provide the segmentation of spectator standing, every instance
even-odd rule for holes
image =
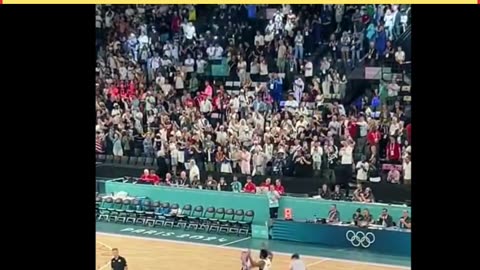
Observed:
[[[284,43],[284,41],[280,40],[279,43],[277,51],[277,63],[278,73],[284,73],[285,71],[285,67],[287,52],[287,48]]]
[[[387,182],[394,184],[399,184],[400,182],[400,173],[396,167],[392,167],[390,171],[388,172],[387,177]]]
[[[363,158],[362,156],[362,160],[358,162],[356,166],[357,172],[356,177],[357,183],[365,182],[368,180],[369,164],[364,156]]]
[[[387,160],[395,164],[399,162],[401,153],[401,148],[397,141],[396,141],[395,137],[391,136],[389,141],[387,145]]]
[[[347,184],[350,180],[352,178],[353,160],[353,154],[354,142],[350,140],[346,141],[342,142],[343,147],[341,148],[339,152],[341,168],[340,167],[341,176],[340,174],[337,180],[338,180],[339,184]]]
[[[294,40],[295,44],[295,49],[294,47],[295,52],[294,55],[295,59],[299,59],[301,62],[303,59],[304,51],[303,46],[304,42],[304,38],[301,31],[297,31],[297,33]]]
[[[279,202],[281,196],[280,195],[275,189],[274,185],[270,185],[269,187],[269,191],[267,192],[267,196],[269,201],[270,217],[270,219],[274,219],[278,218],[278,214]]]
[[[403,167],[403,183],[407,185],[411,185],[411,161],[409,156],[408,156],[404,159],[402,169]]]

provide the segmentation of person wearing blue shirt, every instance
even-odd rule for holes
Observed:
[[[282,98],[283,85],[283,81],[278,75],[274,73],[272,77],[271,84],[271,94],[273,98],[276,105],[277,106],[279,106]]]

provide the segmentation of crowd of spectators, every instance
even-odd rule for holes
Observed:
[[[409,8],[390,5],[347,6],[343,5],[197,5],[98,5],[96,20],[97,35],[96,102],[96,152],[118,156],[142,156],[156,158],[159,176],[163,179],[184,177],[192,186],[197,181],[219,188],[219,183],[200,178],[200,171],[253,175],[290,176],[320,176],[328,183],[346,184],[354,174],[360,183],[380,176],[381,159],[401,168],[387,174],[391,183],[410,183],[410,126],[403,104],[396,97],[401,87],[397,78],[384,82],[352,104],[343,104],[348,82],[347,73],[357,65],[402,65],[406,58],[401,48],[393,45],[408,23]],[[211,75],[210,67],[226,59],[229,75],[223,79]],[[239,91],[229,91],[225,81],[239,81]]]

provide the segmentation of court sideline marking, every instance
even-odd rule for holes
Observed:
[[[240,242],[250,239],[252,237],[247,237],[245,238],[244,238],[237,240],[226,243],[220,245],[218,245],[222,247],[227,246]]]
[[[311,266],[319,264],[330,260],[328,259],[324,259],[317,261],[306,265],[306,267],[311,267]],[[304,257],[306,256],[302,256],[300,257]]]
[[[246,249],[236,247],[228,246],[224,246],[212,244],[204,243],[199,243],[173,240],[156,238],[151,238],[138,236],[126,235],[111,233],[96,232],[97,235],[110,236],[112,237],[127,238],[143,240],[152,241],[173,243],[187,245],[194,245],[204,247],[217,247],[225,249],[244,251]],[[321,259],[340,262],[353,263],[367,265],[377,266],[382,267],[402,269],[409,270],[412,268],[410,267],[397,265],[393,265],[377,263],[361,261],[342,259],[327,257],[322,257],[306,255],[302,255],[302,257],[314,259]],[[275,252],[275,253],[286,256],[290,256],[292,255],[284,252]]]
[[[97,243],[107,248],[108,249],[112,250],[112,247],[107,244],[104,243],[100,241],[96,240],[96,244]],[[107,262],[107,263],[98,269],[99,270],[100,270],[104,269],[110,265],[110,262]]]

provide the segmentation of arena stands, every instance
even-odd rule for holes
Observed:
[[[322,183],[339,184],[348,191],[348,184],[359,182],[379,182],[390,185],[411,183],[411,148],[409,50],[409,5],[381,5],[352,6],[346,5],[105,5],[97,6],[96,131],[96,151],[98,161],[124,166],[154,169],[162,180],[169,172],[175,179],[184,171],[187,176],[196,175],[196,181],[205,182],[208,174],[223,175],[231,173],[283,180],[284,186],[292,178],[317,179],[310,185],[320,187]],[[391,170],[399,173],[398,181],[386,181]],[[382,197],[374,187],[376,197]]]

